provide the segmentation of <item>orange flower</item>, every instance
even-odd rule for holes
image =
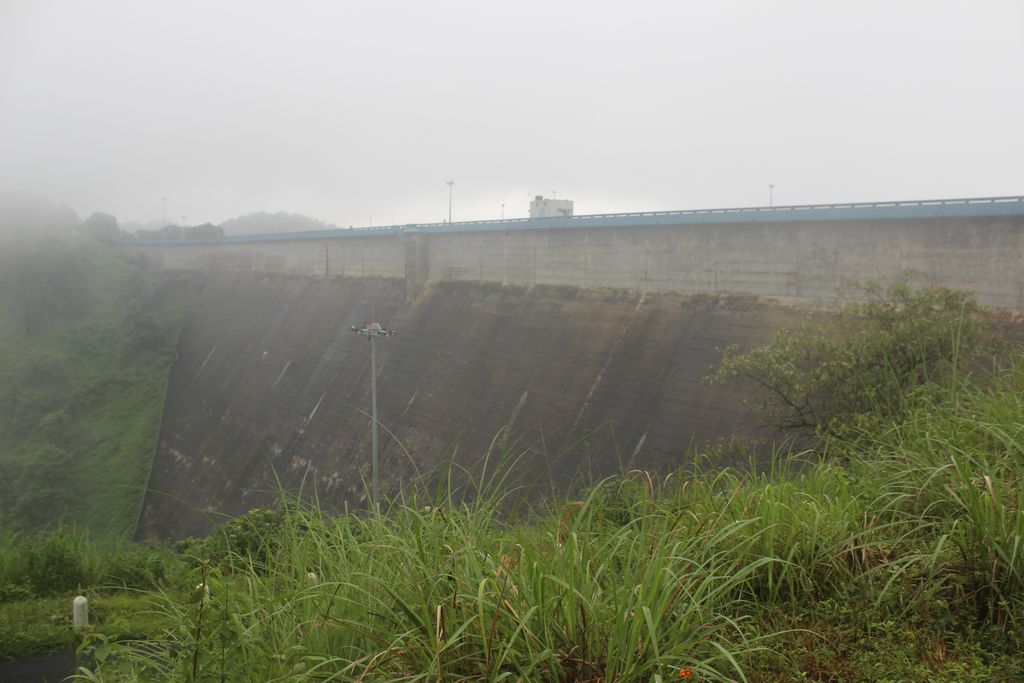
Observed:
[[[684,679],[692,679],[692,668],[682,668],[679,672],[679,678]]]

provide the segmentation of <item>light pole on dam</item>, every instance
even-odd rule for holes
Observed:
[[[378,430],[376,388],[375,343],[376,337],[387,337],[395,334],[396,330],[383,328],[380,324],[374,321],[368,320],[363,322],[362,326],[351,326],[352,332],[368,337],[370,342],[371,354],[371,410],[372,432],[372,504],[374,512],[379,511],[378,502],[379,481],[378,470]]]
[[[452,221],[452,199],[453,187],[456,181],[452,180],[449,180],[445,182],[449,188],[449,196],[448,219],[449,225]]]

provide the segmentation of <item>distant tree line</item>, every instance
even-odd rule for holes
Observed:
[[[255,235],[313,230],[321,230],[335,227],[324,222],[304,215],[286,212],[256,212],[225,221],[218,225],[209,223],[193,226],[186,226],[171,224],[155,229],[139,229],[134,233],[134,237],[141,240],[197,240],[222,238],[227,235]]]
[[[335,226],[327,224],[323,221],[300,214],[281,211],[276,213],[258,212],[227,220],[220,224],[226,235],[249,235],[327,229]]]
[[[45,235],[69,234],[77,231],[108,242],[126,239],[155,240],[193,240],[216,239],[229,235],[256,235],[287,232],[323,230],[337,226],[302,214],[286,212],[255,212],[227,220],[218,225],[209,222],[192,226],[169,224],[153,229],[142,228],[139,222],[129,220],[126,224],[132,232],[127,232],[114,215],[103,212],[95,212],[82,221],[69,206],[56,204],[42,197],[0,194],[0,243],[13,240],[17,241]]]

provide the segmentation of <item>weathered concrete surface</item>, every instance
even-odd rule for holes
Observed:
[[[548,284],[580,287],[612,287],[644,291],[735,294],[824,301],[841,300],[859,292],[848,285],[852,281],[891,281],[912,270],[925,282],[974,291],[981,305],[1024,309],[1024,218],[972,217],[923,219],[716,224],[624,228],[460,233],[429,235],[428,281],[471,281],[529,285]]]
[[[198,276],[190,315],[182,333],[181,354],[173,367],[159,445],[137,536],[172,537],[201,533],[223,517],[273,502],[278,479],[287,488],[316,487],[323,505],[365,505],[363,481],[369,480],[369,397],[369,352],[367,340],[351,333],[348,327],[372,316],[400,330],[397,336],[378,342],[379,420],[405,444],[413,462],[389,436],[381,441],[382,490],[391,493],[423,471],[434,471],[458,441],[460,463],[475,463],[502,428],[510,424],[524,455],[517,471],[528,481],[565,487],[578,472],[598,477],[634,467],[668,471],[680,466],[690,445],[756,434],[755,419],[743,405],[745,386],[708,387],[700,382],[717,358],[716,347],[764,343],[779,327],[795,325],[807,311],[751,298],[446,282],[428,285],[408,304],[403,279],[316,279],[250,274]],[[571,450],[562,452],[590,432],[610,423]]]
[[[404,278],[411,297],[426,283],[459,281],[527,286],[546,285],[684,293],[737,294],[814,301],[838,301],[857,293],[848,286],[849,281],[891,281],[913,270],[921,282],[974,291],[982,306],[1024,310],[1024,216],[961,216],[955,217],[866,219],[612,226],[379,234],[347,234],[315,239],[254,240],[204,244],[123,245],[164,269],[227,272],[267,272],[320,277],[371,277]]]

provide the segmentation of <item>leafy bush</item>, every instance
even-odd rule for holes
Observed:
[[[168,551],[106,538],[95,539],[82,530],[69,527],[59,527],[52,531],[29,534],[0,533],[0,602],[5,602],[67,593],[88,586],[99,586],[148,589],[179,580],[184,571],[184,560]]]
[[[255,509],[225,523],[212,532],[210,536],[198,542],[192,542],[185,551],[194,554],[196,558],[220,564],[233,560],[240,560],[247,565],[251,563],[258,567],[265,566],[279,551],[288,520],[284,510]]]
[[[182,566],[181,560],[168,551],[155,549],[144,546],[130,545],[121,548],[116,552],[112,553],[103,572],[104,581],[122,587],[143,589],[161,585],[166,581],[175,579]]]
[[[60,529],[49,533],[39,533],[23,537],[17,548],[21,560],[19,570],[10,577],[12,583],[29,587],[35,595],[44,596],[74,589],[86,582],[86,565],[80,552],[77,539],[67,530]]]
[[[865,289],[873,300],[843,309],[823,324],[780,331],[771,344],[740,354],[734,346],[724,350],[719,368],[705,380],[718,383],[744,377],[757,384],[756,403],[764,423],[781,430],[800,430],[834,434],[848,433],[851,426],[868,422],[872,416],[895,417],[903,414],[916,392],[942,384],[992,348],[987,316],[966,292],[939,287],[915,289],[903,281],[884,291],[872,284]]]

